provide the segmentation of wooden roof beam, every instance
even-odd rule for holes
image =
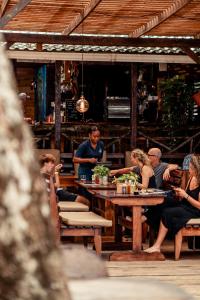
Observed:
[[[7,42],[36,43],[56,44],[77,45],[82,45],[105,46],[112,46],[137,47],[177,47],[181,48],[183,47],[196,48],[200,48],[200,39],[182,39],[158,38],[160,39],[152,38],[135,38],[113,37],[103,37],[85,36],[83,40],[81,36],[51,35],[39,34],[17,33],[16,32],[10,33],[6,32],[4,34],[4,38]]]
[[[200,63],[200,59],[198,55],[192,51],[189,47],[181,47],[181,48],[192,60],[198,64]]]
[[[22,10],[32,1],[30,0],[19,0],[17,4],[10,9],[4,16],[0,18],[0,28],[2,28],[11,20]]]
[[[192,0],[176,0],[175,2],[166,9],[161,12],[161,13],[155,16],[148,22],[137,29],[128,36],[133,37],[139,37],[148,32],[166,20],[191,1]]]
[[[2,17],[10,0],[2,0],[1,9],[0,13],[0,17]]]
[[[69,25],[65,30],[64,28],[63,34],[68,35],[74,31],[84,20],[96,7],[102,0],[91,0],[86,6],[83,11],[82,13],[81,13],[77,16],[74,19]]]

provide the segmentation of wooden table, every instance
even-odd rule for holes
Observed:
[[[82,181],[75,181],[76,184],[81,187],[88,189],[89,191],[98,190],[116,190],[116,185],[111,183],[105,184],[107,185],[93,183],[89,181],[84,182]]]
[[[165,260],[164,256],[160,253],[154,253],[150,254],[148,253],[142,252],[142,225],[141,221],[142,211],[142,206],[150,206],[160,204],[164,201],[164,193],[140,193],[139,195],[125,194],[117,194],[116,191],[108,190],[94,190],[94,195],[100,199],[104,199],[105,201],[109,201],[113,204],[122,207],[129,206],[127,207],[132,207],[132,234],[133,232],[132,239],[132,252],[117,252],[112,254],[110,258],[112,260]],[[117,234],[117,230],[115,230],[115,234]],[[117,226],[117,221],[114,225]],[[117,239],[117,236],[114,237]]]

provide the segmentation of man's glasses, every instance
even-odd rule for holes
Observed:
[[[156,157],[158,155],[146,154],[149,156],[155,156]]]

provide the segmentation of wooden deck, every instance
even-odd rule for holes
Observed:
[[[108,271],[110,277],[124,278],[147,279],[152,279],[159,280],[163,282],[172,283],[180,287],[193,296],[195,300],[200,299],[200,251],[188,251],[185,244],[181,255],[181,259],[178,261],[174,261],[172,240],[171,242],[166,242],[163,248],[166,256],[166,261],[148,261],[140,262],[142,261],[134,262],[111,262],[107,261],[106,264]]]
[[[166,241],[163,247],[163,251],[166,257],[166,261],[136,261],[130,262],[108,261],[110,252],[103,252],[102,257],[109,277],[112,281],[107,282],[106,277],[101,278],[97,273],[99,272],[99,267],[93,265],[88,266],[87,258],[83,259],[84,269],[86,269],[84,280],[78,277],[79,280],[70,280],[68,283],[73,300],[112,300],[114,295],[116,300],[121,300],[125,299],[130,300],[137,299],[154,300],[162,300],[159,295],[159,288],[163,289],[161,293],[164,293],[166,287],[168,295],[165,299],[175,299],[200,300],[200,251],[196,251],[188,250],[186,243],[183,244],[183,250],[179,261],[174,261],[173,242],[171,241]],[[173,293],[173,287],[179,293],[181,292],[189,294],[189,297],[171,297],[170,293]],[[135,289],[140,282],[144,285],[144,290],[141,291],[141,294],[137,297]],[[73,266],[72,263],[73,273],[81,274],[80,265]],[[151,295],[148,294],[148,299],[146,297],[148,287],[151,288]],[[88,277],[89,270],[94,272],[92,278],[90,273]],[[125,295],[122,289],[126,288]],[[169,288],[166,284],[170,284]],[[177,289],[177,287],[182,289],[181,290]],[[102,294],[102,287],[104,291]],[[147,244],[143,247],[146,248]],[[67,257],[69,256],[69,251]]]

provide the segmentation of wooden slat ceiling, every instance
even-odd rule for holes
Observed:
[[[0,29],[9,30],[43,32],[53,32],[69,34],[70,32],[79,33],[117,35],[126,35],[130,37],[138,37],[142,35],[171,36],[191,36],[198,37],[200,33],[200,0],[98,0],[34,0],[30,1],[24,0],[1,0],[0,2],[3,14],[0,20]],[[13,18],[5,22],[6,17],[8,18],[10,12],[13,12],[16,5],[20,6],[24,5],[24,8],[20,10],[17,14],[13,14]],[[1,27],[1,21],[7,23]]]

